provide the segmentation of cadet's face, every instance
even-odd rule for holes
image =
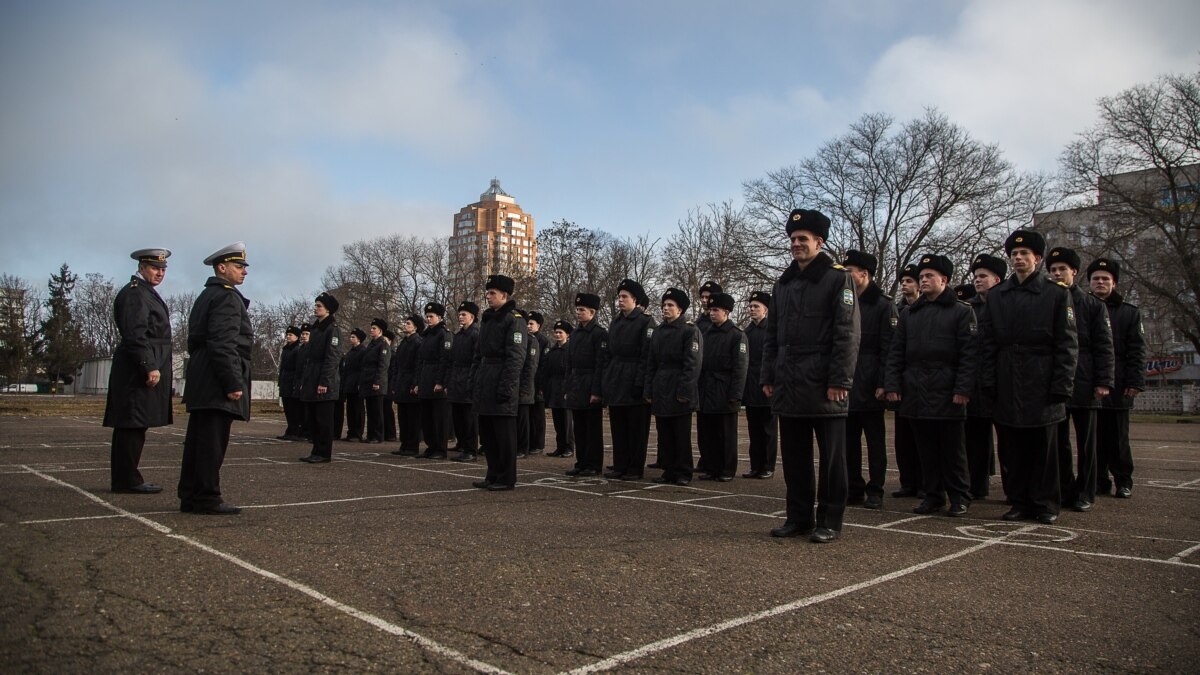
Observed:
[[[915,279],[906,276],[901,278],[900,283],[900,289],[902,294],[910,297],[915,296],[918,292],[918,283]]]
[[[165,277],[166,272],[166,268],[161,268],[147,264],[139,265],[139,271],[142,277],[153,287],[159,285]]]
[[[620,312],[631,312],[636,306],[636,299],[631,294],[626,291],[620,291],[617,296],[617,306]]]
[[[349,338],[350,344],[353,346],[358,346],[361,342],[356,334],[352,333]]]
[[[530,319],[527,322],[527,327],[530,334],[535,334],[540,332],[540,324],[536,320]]]
[[[1048,269],[1050,277],[1055,281],[1061,282],[1070,286],[1075,284],[1076,271],[1065,263],[1057,262],[1050,265]]]
[[[662,310],[664,318],[670,321],[672,321],[680,317],[681,311],[679,305],[672,300],[665,300],[662,304]]]
[[[372,325],[369,330],[369,333],[372,338],[378,338],[382,336],[382,330],[378,326]]]
[[[301,333],[301,337],[300,339],[302,343],[307,343],[310,339],[311,332],[305,331]]]
[[[1091,274],[1089,284],[1094,294],[1101,298],[1106,298],[1112,293],[1116,285],[1110,272],[1096,271]]]
[[[557,343],[561,345],[567,342],[569,335],[568,333],[561,329],[556,329],[552,332]]]
[[[990,270],[980,268],[974,271],[973,284],[978,294],[984,294],[1001,281],[1000,277]]]
[[[474,319],[473,314],[467,311],[459,311],[457,317],[458,315],[459,324],[464,327],[469,326],[473,323]]]
[[[287,333],[285,338],[288,344],[297,342],[300,339],[293,333]]]
[[[866,269],[852,265],[846,265],[846,268],[849,272],[851,276],[857,292],[861,293],[867,289],[870,281],[870,274]]]
[[[1032,273],[1041,259],[1031,249],[1018,247],[1013,249],[1009,256],[1010,261],[1010,265],[1017,274],[1021,276],[1026,276]]]
[[[919,286],[922,294],[932,299],[940,295],[945,289],[948,283],[948,279],[934,270],[926,269],[919,272]]]
[[[823,240],[812,233],[805,230],[799,230],[794,232],[790,236],[790,251],[793,259],[802,265],[812,261],[816,256],[823,244]]]
[[[728,320],[729,312],[722,308],[710,307],[708,311],[709,316],[713,323],[719,326]]]
[[[761,321],[767,314],[767,307],[761,303],[754,301],[749,304],[749,314],[753,321]]]
[[[489,308],[496,309],[502,306],[507,302],[508,295],[496,289],[488,289],[485,294],[485,298]]]
[[[416,327],[414,323],[409,320],[405,320],[401,326],[402,330],[406,335],[410,335],[416,332]]]
[[[322,319],[328,317],[329,313],[326,307],[320,302],[314,302],[314,314],[318,319]]]
[[[710,306],[711,300],[711,292],[705,291],[700,293],[701,306],[706,309]]]
[[[426,324],[430,326],[434,326],[441,323],[441,316],[437,314],[433,313],[426,313],[425,316]]]
[[[585,323],[590,322],[597,312],[589,307],[577,306],[574,309],[576,320],[580,323]]]

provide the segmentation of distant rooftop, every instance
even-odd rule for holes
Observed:
[[[500,182],[498,178],[491,179],[489,189],[480,195],[480,201],[496,201],[515,204],[515,199],[501,188]]]

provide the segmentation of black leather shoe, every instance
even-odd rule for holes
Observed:
[[[377,439],[373,439],[365,441],[365,443],[372,444],[380,444],[384,441]]]
[[[624,472],[615,470],[608,470],[602,475],[606,478],[611,479],[617,479],[621,478],[624,474]]]
[[[926,500],[921,502],[918,506],[913,508],[912,512],[921,515],[925,515],[935,513],[941,510],[943,504]]]
[[[189,513],[194,511],[194,507],[192,503],[188,502],[180,502],[180,512]]]
[[[651,482],[658,484],[668,484],[673,483],[673,480],[664,476],[661,476],[651,479]]]
[[[643,474],[639,473],[627,473],[619,476],[619,480],[626,481],[634,481],[643,479]]]
[[[312,464],[329,463],[331,462],[331,458],[327,457],[319,456],[311,456],[307,461]]]
[[[299,458],[299,461],[308,463],[312,462],[315,456],[313,455],[303,457]]]
[[[511,485],[496,483],[494,483],[489,485],[486,489],[489,491],[506,491],[513,490],[515,486]]]
[[[770,531],[771,536],[780,538],[804,536],[809,535],[813,533],[813,527],[805,527],[798,524],[785,522],[785,524]]]
[[[562,455],[562,451],[560,450],[555,450],[555,451],[547,453],[548,458],[549,457],[561,457]]]
[[[717,476],[712,474],[706,473],[702,473],[695,477],[697,480],[708,481],[713,481],[717,480]]]
[[[968,511],[967,505],[962,503],[953,503],[947,511],[947,515],[954,517],[961,517],[966,515]]]
[[[665,468],[660,463],[656,461],[656,462],[652,463],[647,466],[647,468],[652,469],[660,469],[660,470]]]
[[[451,459],[452,461],[461,462],[473,462],[477,459],[476,455],[471,453],[464,452]]]
[[[427,451],[420,456],[421,458],[432,459],[447,459],[447,453],[442,451],[436,452]]]
[[[882,508],[882,497],[875,495],[868,495],[864,501],[863,506],[868,509],[878,510]]]
[[[133,494],[153,494],[160,493],[163,489],[156,484],[146,483],[124,488],[116,488],[112,490],[114,493]]]
[[[1076,500],[1071,506],[1072,510],[1078,512],[1087,512],[1091,510],[1093,506],[1092,503],[1084,500]]]
[[[759,471],[755,470],[752,470],[742,474],[743,478],[751,479],[755,479],[759,477]]]
[[[225,503],[221,503],[213,506],[203,507],[195,506],[191,512],[198,514],[207,515],[235,515],[241,512],[241,508]]]
[[[774,471],[770,470],[763,470],[765,471],[760,471],[757,477],[759,479],[769,479],[774,475]]]
[[[1018,521],[1028,517],[1026,513],[1020,508],[1014,507],[1002,515],[1001,518],[1006,521]]]
[[[530,456],[539,455],[543,454],[543,449],[539,448],[530,449],[526,454]]]
[[[390,454],[399,456],[403,456],[406,452],[402,449],[398,449],[396,450],[390,451]]]
[[[578,477],[592,477],[599,476],[599,472],[593,469],[580,469],[576,475]]]
[[[565,458],[571,457],[575,455],[574,451],[570,450],[565,450],[558,456]]]
[[[275,437],[276,439],[281,440],[291,440],[291,436],[285,434],[284,435],[280,435]]]
[[[514,455],[518,459],[524,459],[528,457],[528,452],[519,452]]]
[[[917,497],[917,490],[909,488],[903,488],[893,492],[892,497],[896,498],[900,498]]]
[[[487,489],[493,484],[486,480],[479,480],[472,483],[473,487],[480,489]]]
[[[691,483],[689,479],[681,478],[677,478],[672,481],[672,484],[679,486],[687,486]]]
[[[1037,521],[1042,524],[1049,525],[1054,524],[1058,518],[1057,514],[1049,513],[1039,513],[1036,517]]]
[[[564,472],[564,475],[571,476],[578,476],[584,470],[578,467],[574,467],[569,469]]]
[[[838,531],[822,527],[814,530],[810,537],[810,541],[816,543],[829,543],[837,539],[839,535]]]
[[[1131,487],[1120,487],[1116,488],[1115,497],[1125,499],[1131,498]]]
[[[730,482],[734,480],[734,476],[719,475],[714,478],[719,482]]]

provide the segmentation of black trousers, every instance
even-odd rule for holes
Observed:
[[[517,454],[522,455],[527,455],[530,448],[529,421],[531,404],[519,404],[516,420],[517,438],[516,442]]]
[[[1015,507],[1030,515],[1048,513],[1057,515],[1060,511],[1061,499],[1058,475],[1057,442],[1057,424],[1052,424],[1041,427],[1019,428],[997,424],[998,444],[1002,461],[1008,461],[1007,496]]]
[[[965,445],[965,420],[913,419],[911,424],[916,436],[922,465],[923,487],[926,501],[944,504],[948,497],[950,502],[956,504],[967,504],[971,501],[969,476]]]
[[[995,452],[992,418],[978,417],[967,417],[965,425],[965,438],[970,489],[972,499],[983,499],[990,494],[990,477],[994,472],[993,468]]]
[[[338,402],[333,400],[310,403],[312,411],[313,426],[312,433],[313,446],[310,454],[331,459],[335,432],[333,423]]]
[[[385,398],[382,394],[364,397],[364,402],[366,414],[366,419],[365,436],[368,441],[383,441],[384,419],[383,413]]]
[[[513,416],[478,415],[478,431],[481,445],[485,451],[487,467],[486,480],[490,483],[513,486],[516,482],[516,470],[517,418]]]
[[[445,454],[449,427],[449,401],[444,398],[435,398],[431,399],[420,399],[419,403],[421,414],[421,420],[422,434],[428,451],[440,454]]]
[[[610,430],[612,441],[612,455],[614,470],[623,474],[643,475],[647,453],[649,405],[644,404],[635,404],[609,407]]]
[[[205,508],[214,507],[222,503],[219,474],[227,449],[233,416],[227,412],[216,410],[197,410],[190,412],[185,438],[183,455],[177,494],[182,504]]]
[[[1107,493],[1114,482],[1117,487],[1133,487],[1132,475],[1134,466],[1129,436],[1129,409],[1103,408],[1097,412],[1097,474],[1098,490]]]
[[[887,467],[886,436],[884,410],[850,411],[846,419],[848,491],[851,498],[858,502],[864,495],[883,496]],[[866,439],[868,479],[863,478],[863,463],[862,442],[864,435]]]
[[[356,394],[350,394],[344,398],[346,437],[354,439],[362,439],[364,435],[364,429],[365,407],[363,398]],[[340,438],[342,430],[342,406],[340,402],[335,411],[332,429],[335,438]]]
[[[384,441],[397,441],[397,416],[391,400],[389,396],[382,396],[382,403],[383,419],[382,421]]]
[[[126,489],[145,483],[138,467],[145,442],[146,428],[113,428],[110,452],[110,485],[113,490]]]
[[[1072,503],[1077,500],[1094,503],[1097,489],[1097,430],[1096,409],[1082,408],[1067,408],[1067,418],[1057,425],[1057,446],[1060,492],[1063,503]],[[1071,435],[1072,425],[1075,432],[1075,460],[1073,463]]]
[[[673,416],[655,416],[655,420],[658,437],[658,446],[659,462],[663,471],[662,477],[668,480],[691,480],[693,472],[693,454],[691,440],[692,416],[689,414]]]
[[[715,476],[725,476],[732,477],[736,475],[738,459],[737,454],[737,412],[715,414],[705,413],[697,413],[697,442],[700,458],[698,468],[700,472]]]
[[[540,451],[545,449],[546,421],[546,405],[544,400],[536,400],[529,408],[529,420],[528,424],[529,436],[529,451]]]
[[[780,416],[779,421],[782,460],[787,490],[786,502],[787,522],[806,528],[811,526],[828,528],[837,531],[841,531],[848,495],[845,449],[845,418],[813,418]],[[813,445],[814,436],[819,452],[819,474],[814,476]],[[817,505],[814,519],[814,500]]]
[[[300,416],[303,421],[301,430],[300,437],[311,441],[312,427],[312,413],[311,404],[300,400]]]
[[[286,397],[282,398],[286,424],[284,435],[295,436],[301,436],[303,432],[303,404],[298,398],[292,397]]]
[[[749,440],[749,448],[750,471],[774,471],[776,467],[777,455],[777,418],[769,406],[747,406],[745,409]]]
[[[457,450],[475,455],[480,449],[480,439],[477,421],[477,417],[474,413],[472,403],[452,402],[450,404]]]
[[[911,420],[895,415],[895,433],[894,446],[900,485],[902,489],[914,491],[920,490],[923,483],[922,470],[916,438],[911,424]]]
[[[552,422],[555,433],[555,451],[569,451],[574,452],[575,445],[574,440],[573,417],[570,410],[563,408],[551,408],[551,412]]]
[[[576,455],[575,469],[591,469],[598,473],[603,470],[604,462],[603,432],[602,425],[603,410],[599,408],[572,409]]]
[[[418,400],[398,402],[398,416],[400,449],[417,453],[421,440],[421,407]]]

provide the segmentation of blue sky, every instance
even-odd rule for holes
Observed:
[[[175,250],[164,291],[196,290],[208,272],[199,262],[211,251],[239,238],[247,242],[253,266],[244,292],[262,302],[312,292],[344,243],[385,234],[448,234],[453,213],[482,193],[494,175],[545,228],[561,217],[617,235],[669,235],[690,207],[740,197],[742,182],[803,158],[865,112],[883,111],[905,120],[934,105],[1025,170],[1054,170],[1061,147],[1095,119],[1095,99],[1164,73],[1191,71],[1200,63],[1200,8],[1190,2],[1081,0],[631,2],[28,2],[0,2],[0,270],[40,284],[65,260],[77,273],[98,272],[120,279],[132,271],[129,250],[159,244]]]

